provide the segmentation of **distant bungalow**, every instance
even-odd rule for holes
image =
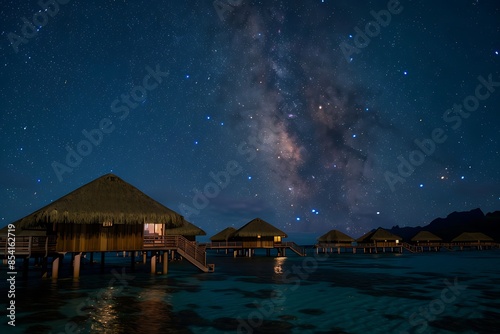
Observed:
[[[184,221],[183,225],[178,227],[168,228],[165,231],[164,235],[171,236],[173,236],[180,235],[184,237],[188,240],[194,242],[196,241],[196,236],[205,236],[206,232],[200,228],[187,221]],[[145,234],[146,236],[146,232],[150,232],[146,229],[145,230]]]
[[[271,249],[278,249],[278,256],[285,256],[287,247],[302,256],[305,256],[305,250],[292,242],[283,242],[282,239],[287,237],[286,233],[277,228],[265,221],[259,218],[255,218],[237,230],[233,231],[229,227],[210,238],[211,242],[207,247],[214,249],[232,249],[235,257],[237,255],[245,255],[251,257],[254,253],[254,249],[265,249],[269,257]]]
[[[323,253],[327,252],[330,248],[330,254],[333,250],[333,248],[336,248],[338,253],[340,254],[342,248],[346,249],[348,248],[352,248],[354,254],[356,252],[356,248],[351,246],[355,240],[355,239],[347,235],[340,231],[333,229],[318,238],[318,242],[316,246],[316,252],[318,255],[320,247],[322,249]]]
[[[378,229],[367,233],[361,237],[357,239],[357,248],[363,248],[366,254],[367,248],[371,254],[373,249],[376,254],[380,248],[382,252],[386,252],[386,248],[390,248],[393,253],[395,248],[399,248],[400,253],[403,249],[402,238],[382,228],[378,228]]]
[[[428,231],[419,231],[411,240],[411,244],[414,248],[413,249],[418,252],[423,252],[427,248],[429,251],[433,249],[438,252],[440,248],[443,240],[443,239],[436,235]]]
[[[230,244],[229,241],[230,239],[234,234],[237,230],[235,228],[231,227],[227,227],[210,238],[210,240],[212,243],[212,245],[216,244],[221,245],[226,248],[225,249],[226,254],[228,253]],[[220,248],[217,248],[217,252],[219,252]]]
[[[483,233],[477,232],[464,232],[452,240],[452,246],[458,246],[462,251],[464,247],[471,248],[476,248],[480,250],[484,248],[490,248],[495,246],[494,240],[488,236]]]
[[[206,233],[186,221],[180,215],[159,203],[113,174],[107,174],[85,185],[14,223],[16,230],[16,255],[24,255],[29,262],[29,257],[41,257],[43,262],[42,267],[46,269],[48,256],[53,256],[52,267],[52,277],[57,279],[59,264],[65,253],[72,253],[74,278],[79,276],[82,253],[90,253],[91,262],[93,262],[93,252],[101,252],[101,265],[104,264],[105,252],[132,251],[131,266],[135,264],[136,251],[142,251],[145,262],[148,250],[151,255],[151,272],[156,273],[157,256],[163,254],[163,273],[168,271],[168,252],[177,252],[204,272],[213,271],[213,265],[206,265],[205,248],[193,241],[195,235]],[[2,233],[0,240],[0,254],[6,251],[6,233]],[[177,235],[170,231],[177,228]]]

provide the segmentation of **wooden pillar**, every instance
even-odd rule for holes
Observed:
[[[74,254],[73,267],[73,276],[74,278],[78,278],[80,274],[81,257],[82,253],[81,252],[79,253]]]
[[[94,263],[94,252],[90,252],[90,256],[89,260],[91,265],[95,264]]]
[[[156,274],[156,253],[153,253],[151,257],[151,274]]]
[[[252,249],[248,249],[248,257],[251,258],[252,256]]]
[[[341,248],[339,247],[337,247],[337,253],[340,254],[341,252]]]
[[[353,247],[353,254],[356,254],[356,249],[357,248]]]
[[[59,269],[60,259],[60,255],[58,255],[54,257],[52,264],[52,278],[57,279],[58,277]]]
[[[175,260],[175,250],[172,250],[171,253],[171,260]]]
[[[168,273],[168,251],[164,251],[163,256],[163,273],[164,275]]]
[[[233,250],[233,257],[236,258],[237,257],[237,253],[238,251],[237,250]]]
[[[146,264],[147,262],[147,253],[148,252],[144,251],[142,253],[143,260],[143,264]]]

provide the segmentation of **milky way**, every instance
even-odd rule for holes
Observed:
[[[263,11],[243,5],[234,13],[232,34],[229,38],[232,49],[245,51],[235,55],[228,65],[228,78],[238,77],[235,83],[227,82],[227,87],[232,87],[231,93],[224,96],[229,109],[234,111],[234,129],[245,136],[258,138],[257,159],[252,162],[255,169],[272,184],[269,200],[280,205],[281,212],[306,212],[318,202],[324,208],[339,215],[341,219],[329,218],[330,223],[356,224],[365,215],[375,214],[377,203],[373,193],[378,175],[375,159],[370,150],[378,141],[378,133],[382,128],[380,118],[372,102],[374,95],[355,79],[337,48],[318,44],[320,39],[328,40],[326,32],[322,32],[314,37],[285,34],[290,27],[284,24],[285,13],[273,7]]]

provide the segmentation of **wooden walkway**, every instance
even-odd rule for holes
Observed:
[[[396,252],[402,253],[403,249],[411,253],[417,253],[429,251],[436,252],[443,250],[452,251],[460,251],[466,249],[486,250],[487,249],[496,249],[500,248],[500,243],[489,242],[449,243],[442,242],[422,243],[415,244],[404,242],[397,243],[389,242],[379,242],[381,243],[356,244],[320,243],[315,245],[317,254],[321,248],[324,253],[333,253],[334,248],[337,253],[341,253],[341,248],[346,252],[350,252],[355,253],[359,250],[363,250],[363,253]]]
[[[207,264],[206,259],[206,247],[195,242],[187,240],[185,237],[179,235],[175,236],[145,236],[142,249],[130,250],[108,250],[115,252],[128,251],[167,251],[171,250],[175,251],[191,263],[204,272],[214,272],[214,264]],[[56,236],[19,236],[15,238],[15,253],[16,257],[25,257],[23,258],[56,256],[67,253],[56,251]],[[0,237],[0,256],[8,256],[8,245],[7,238]],[[92,252],[94,251],[83,251],[82,253]]]
[[[157,250],[175,250],[184,258],[204,272],[214,272],[214,264],[206,264],[206,246],[193,241],[189,241],[183,236],[178,235],[176,236],[144,236],[144,251]]]
[[[230,241],[226,242],[216,242],[206,243],[206,249],[230,250],[257,249],[290,249],[295,253],[300,256],[306,256],[306,249],[298,245],[294,242],[289,242],[273,243],[269,245],[263,246],[258,245],[260,244],[250,245],[246,244],[240,241]]]

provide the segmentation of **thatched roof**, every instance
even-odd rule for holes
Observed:
[[[493,239],[483,233],[477,232],[464,232],[452,240],[452,242],[469,242],[488,241],[493,241]]]
[[[184,220],[182,226],[170,228],[165,229],[165,235],[174,235],[191,236],[206,235],[205,231],[189,222]]]
[[[283,237],[287,237],[287,234],[263,220],[259,218],[256,218],[246,224],[235,232],[234,237],[257,237],[259,236],[264,237],[279,236]]]
[[[364,243],[369,243],[375,241],[385,241],[385,240],[389,241],[402,240],[402,238],[382,228],[378,228],[377,230],[369,232],[357,239],[357,242]]]
[[[442,241],[443,239],[428,231],[420,231],[410,240],[414,242],[419,241],[429,242],[432,241]]]
[[[212,241],[226,241],[233,236],[236,231],[236,229],[232,227],[228,227],[221,231],[216,234],[209,239]]]
[[[16,226],[22,228],[40,226],[48,223],[77,224],[100,224],[107,221],[119,224],[163,223],[170,227],[182,225],[183,217],[148,196],[133,186],[112,174],[107,174],[79,188],[16,222]]]
[[[355,241],[355,239],[337,230],[332,230],[319,237],[318,240],[320,242],[351,242]]]

